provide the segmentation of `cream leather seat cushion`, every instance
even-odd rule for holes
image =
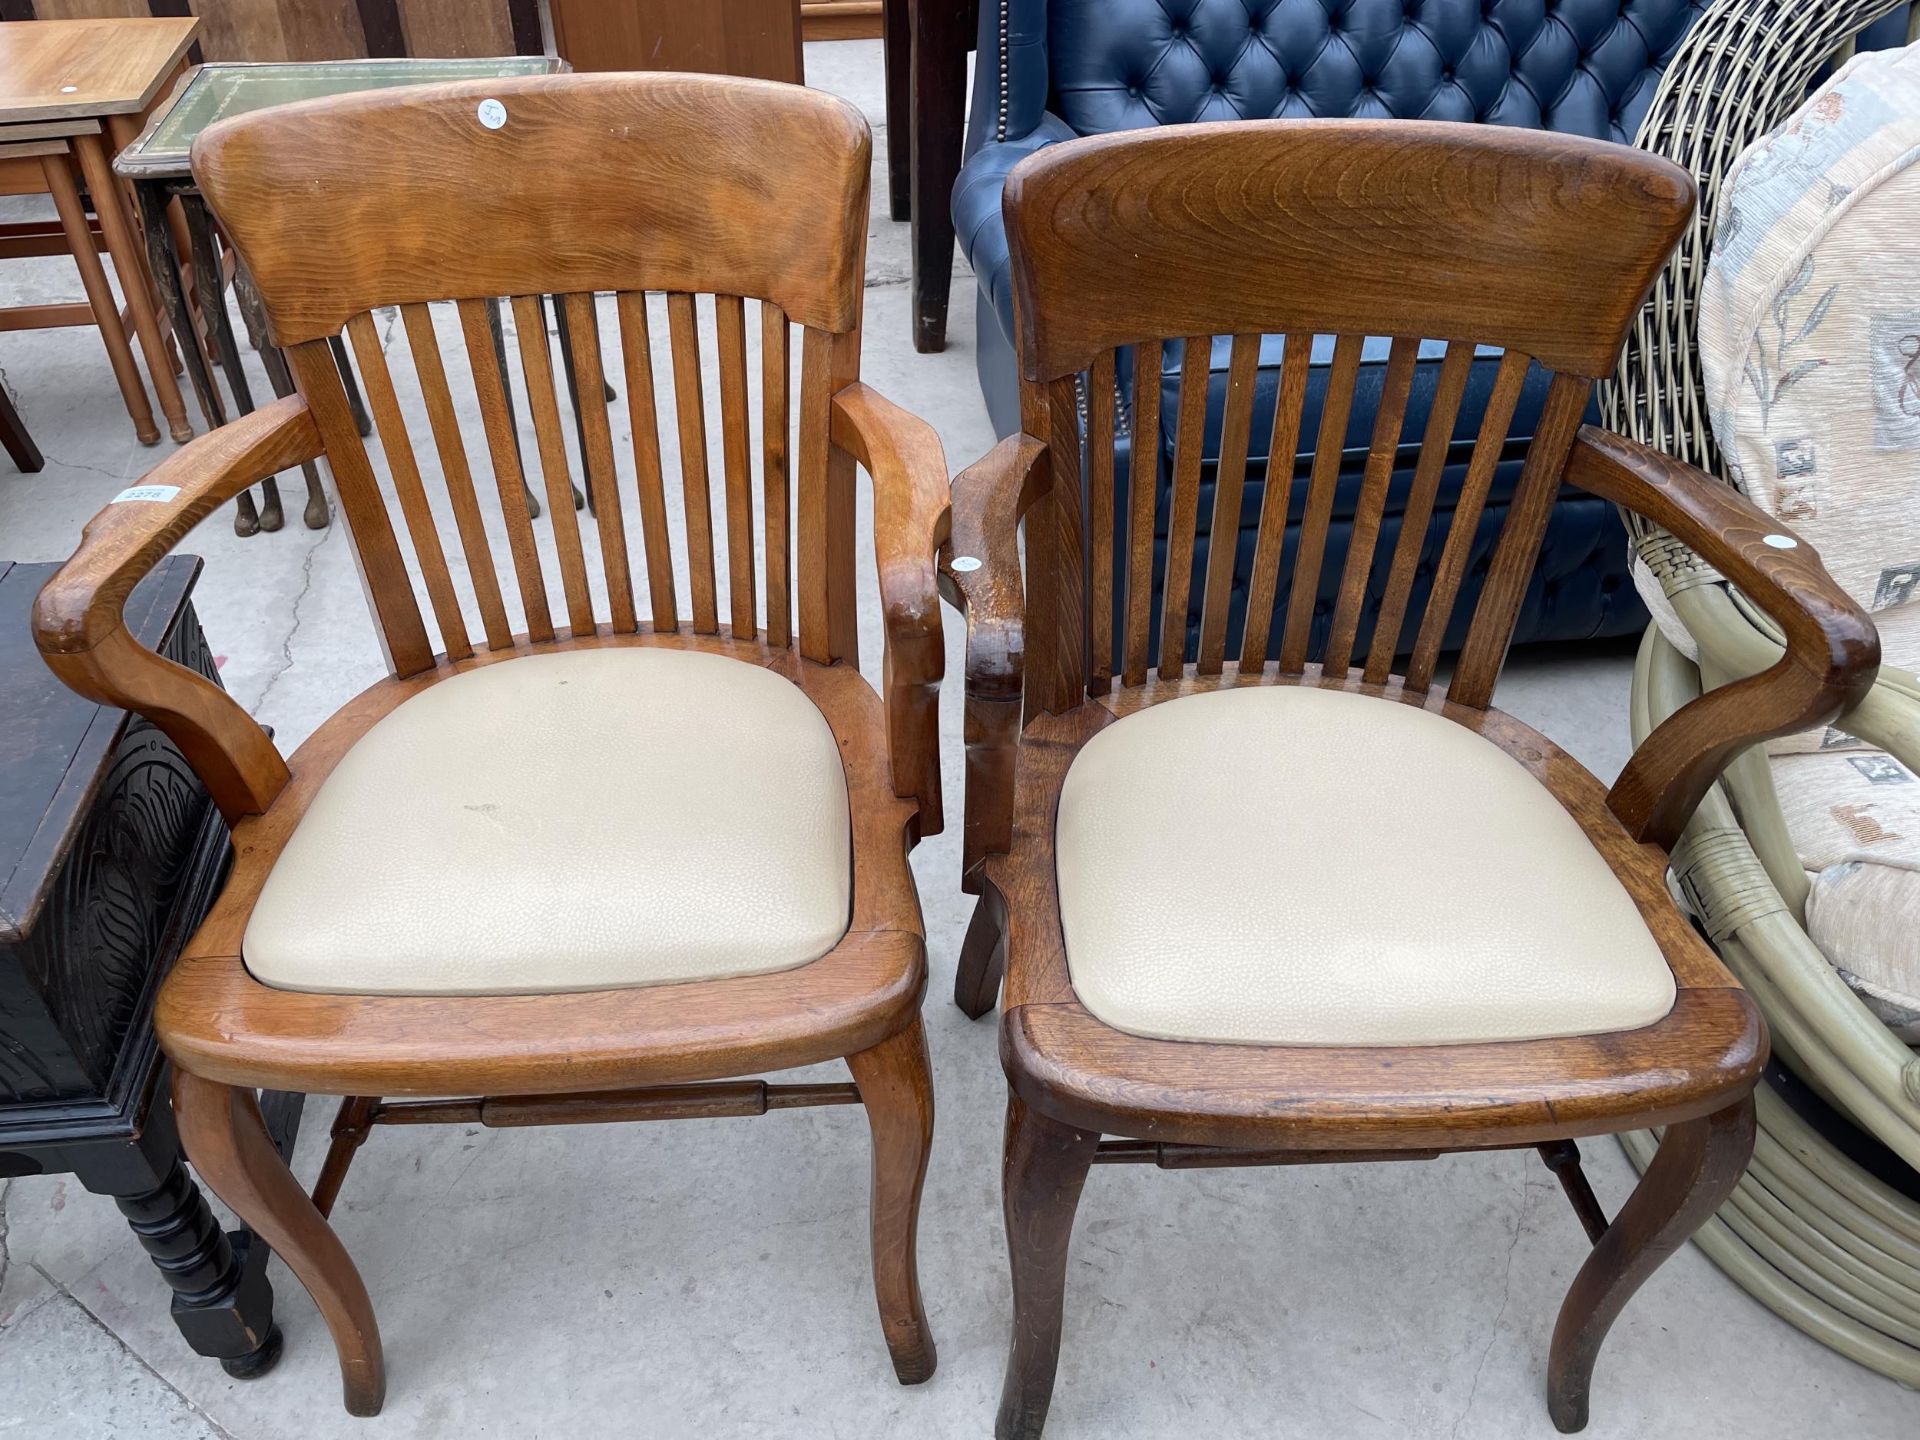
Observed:
[[[831,727],[806,695],[784,677],[743,661],[710,654],[635,647],[520,657],[466,672],[415,695],[371,727],[324,782],[265,884],[244,935],[244,961],[259,981],[285,989],[362,994],[504,994],[591,990],[744,975],[791,968],[824,955],[847,930],[851,901],[849,810],[844,773]]]
[[[1063,784],[1057,819],[1057,879],[1071,983],[1088,1010],[1111,1027],[1152,1038],[1233,1043],[1361,1046],[1495,1041],[1626,1030],[1658,1021],[1674,1003],[1673,976],[1633,902],[1575,822],[1534,778],[1495,745],[1447,719],[1397,702],[1303,687],[1267,686],[1205,693],[1158,704],[1112,724],[1081,748]]]

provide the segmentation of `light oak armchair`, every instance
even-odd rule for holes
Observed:
[[[1705,475],[1580,422],[1592,383],[1610,372],[1642,298],[1692,210],[1693,184],[1673,165],[1619,147],[1537,132],[1401,122],[1244,122],[1125,133],[1052,147],[1015,170],[1006,191],[1022,368],[1024,430],[956,480],[944,586],[968,620],[965,884],[981,894],[955,989],[961,1007],[982,1014],[1001,988],[1000,1050],[1010,1085],[1003,1178],[1015,1311],[998,1435],[1023,1440],[1041,1433],[1054,1381],[1073,1213],[1091,1164],[1146,1161],[1167,1168],[1426,1158],[1448,1151],[1537,1148],[1560,1179],[1594,1245],[1563,1305],[1549,1361],[1549,1412],[1562,1431],[1585,1424],[1592,1367],[1609,1326],[1640,1283],[1716,1209],[1748,1162],[1766,1033],[1757,1010],[1668,896],[1666,851],[1721,768],[1747,744],[1829,720],[1869,685],[1879,654],[1873,627],[1790,531]],[[1648,735],[1610,791],[1551,741],[1490,705],[1547,517],[1563,482],[1645,514],[1705,554],[1781,626],[1785,650],[1766,672],[1693,701]],[[1289,490],[1270,485],[1248,574],[1225,546],[1194,564],[1211,336],[1233,336],[1213,525],[1230,533],[1241,511],[1260,336],[1288,337],[1270,454],[1315,453],[1296,549],[1287,544]],[[1185,343],[1164,550],[1156,551],[1153,484],[1136,478],[1130,515],[1115,513],[1114,383],[1131,360],[1136,456],[1154,454],[1163,343]],[[1537,364],[1552,386],[1492,553],[1470,550],[1524,375]],[[1579,1138],[1664,1126],[1658,1157],[1611,1222],[1579,1170]],[[1362,337],[1393,338],[1371,439],[1346,433]],[[1312,336],[1337,336],[1331,397],[1310,445],[1300,416]],[[1420,449],[1399,545],[1375,553],[1398,445]],[[1442,464],[1467,464],[1462,501],[1443,546],[1420,553]],[[1336,502],[1353,536],[1333,606],[1313,604]],[[1465,414],[1461,398],[1476,343],[1505,352],[1485,413]],[[1407,418],[1421,344],[1444,346],[1437,392],[1423,422]],[[1472,605],[1468,640],[1446,678],[1440,640],[1457,603]],[[1354,444],[1370,454],[1358,496],[1338,497],[1340,452]],[[1284,575],[1291,600],[1276,634],[1264,624]],[[1431,570],[1431,603],[1414,611],[1415,572]]]
[[[380,1121],[510,1125],[736,1115],[814,1104],[863,1104],[871,1126],[873,1278],[886,1342],[902,1383],[926,1380],[936,1359],[918,1288],[914,1236],[934,1113],[920,1010],[927,962],[907,851],[941,826],[935,702],[944,662],[933,559],[948,527],[948,476],[934,433],[859,381],[870,135],[854,108],[813,90],[716,77],[637,75],[500,80],[316,101],[217,124],[196,146],[194,172],[254,278],[300,391],[192,444],[103,511],[38,603],[36,636],[49,664],[81,694],[146,714],[182,747],[233,827],[233,874],[160,995],[156,1014],[187,1152],[202,1176],[287,1262],[316,1300],[337,1344],[349,1411],[378,1412],[386,1378],[368,1291],[325,1218],[359,1142]],[[392,673],[339,710],[288,761],[232,698],[132,642],[119,611],[134,582],[204,517],[260,478],[315,456],[329,466]],[[601,405],[584,407],[584,473],[597,504],[588,530],[576,513],[540,295],[561,296],[582,390],[598,395],[605,363],[623,367],[634,441],[621,464]],[[347,1096],[314,1198],[299,1187],[263,1130],[255,1087]],[[487,308],[510,297],[552,532],[531,526]],[[857,670],[855,466],[871,472],[887,679],[877,695]],[[344,328],[359,364],[385,457],[383,478],[357,432],[327,342]],[[652,356],[663,309],[680,449],[679,486],[664,479]],[[710,490],[700,347],[704,313],[718,339],[721,495]],[[845,1057],[856,1084],[777,1085],[739,1077]],[[409,426],[395,379],[403,337],[427,423]],[[464,437],[452,388],[471,379],[485,437]],[[757,301],[760,416],[754,426],[746,302]],[[399,307],[390,351],[373,310]],[[601,325],[617,332],[616,359],[602,360]]]

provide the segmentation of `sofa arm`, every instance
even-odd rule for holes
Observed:
[[[978,894],[985,858],[1009,852],[1012,839],[1014,755],[1023,718],[1024,602],[1018,542],[1019,521],[1050,483],[1046,447],[1031,436],[1020,434],[1008,438],[953,480],[951,541],[942,556],[941,587],[948,600],[966,615],[965,722],[966,767],[962,889]]]
[[[1670,849],[1707,790],[1734,755],[1751,744],[1828,723],[1860,700],[1872,685],[1880,660],[1879,637],[1868,617],[1825,571],[1812,547],[1730,487],[1696,469],[1625,438],[1587,426],[1581,431],[1568,463],[1566,481],[1656,522],[1694,549],[1772,618],[1785,636],[1784,652],[1772,667],[1704,694],[1659,724],[1634,752],[1609,795],[1609,805],[1637,839]]]
[[[36,644],[50,668],[72,689],[95,702],[127,709],[147,717],[178,746],[229,823],[265,809],[290,777],[285,763],[265,731],[220,686],[138,644],[124,625],[123,606],[134,586],[193,526],[248,486],[322,452],[321,438],[303,399],[289,396],[193,441],[148,473],[142,485],[110,504],[86,526],[79,547],[36,597],[33,621]]]

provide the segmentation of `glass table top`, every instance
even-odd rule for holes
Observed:
[[[125,175],[187,175],[191,147],[198,134],[217,120],[283,103],[370,90],[454,81],[558,73],[568,68],[564,61],[546,55],[448,59],[383,59],[293,63],[216,62],[192,69],[169,101],[156,111],[139,138],[122,153],[114,167]]]

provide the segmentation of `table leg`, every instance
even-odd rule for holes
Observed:
[[[92,233],[66,156],[52,155],[42,157],[43,172],[126,406],[141,444],[155,445],[161,436],[120,319],[118,307],[99,260]]]
[[[183,361],[179,353],[180,343],[171,318],[162,305],[157,276],[152,273],[150,265],[146,277],[149,306],[154,309],[168,348],[172,371],[176,376],[183,373]],[[122,114],[107,117],[105,123],[112,145],[112,155],[117,156],[137,139],[139,127],[134,116]],[[138,224],[139,213],[132,180],[116,175],[123,212],[132,224]],[[189,328],[186,343],[194,343],[196,333]],[[151,259],[150,250],[143,248],[142,253]]]
[[[203,198],[194,193],[181,195],[191,243],[196,292],[202,312],[219,354],[220,364],[240,415],[251,414],[255,408],[227,308],[222,267],[213,234],[211,219]],[[257,529],[276,532],[285,523],[276,479],[268,476],[262,483],[263,502],[257,519]],[[250,499],[236,517],[236,534],[253,534],[244,524]]]
[[[564,373],[576,425],[576,437],[583,468],[587,451],[586,431],[575,367],[569,323],[563,306],[556,297],[546,297],[552,307],[561,348]],[[571,484],[575,511],[590,505],[577,484]]]
[[[247,270],[243,264],[236,269],[234,289],[253,346],[260,355],[276,397],[285,397],[295,393],[296,389],[283,353],[270,342],[263,305]],[[307,488],[307,501],[302,517],[308,529],[318,530],[326,528],[330,518],[329,507],[315,462],[303,461],[300,466]]]
[[[912,148],[911,143],[911,0],[883,0],[883,42],[890,218],[897,223],[911,219]]]
[[[0,441],[20,471],[24,473],[36,473],[44,468],[44,459],[4,388],[0,385]]]
[[[912,273],[914,344],[920,353],[944,351],[954,247],[951,196],[962,158],[969,36],[967,0],[910,0],[912,33],[911,146]]]
[[[364,402],[356,377],[351,365],[345,343],[338,335],[329,337],[328,343],[341,377],[356,428],[362,438],[370,437],[373,432],[373,424]]]
[[[281,1338],[272,1316],[273,1294],[265,1272],[269,1248],[249,1232],[224,1233],[184,1164],[179,1140],[163,1090],[149,1107],[141,1131],[127,1139],[89,1143],[70,1154],[73,1173],[89,1191],[114,1198],[135,1235],[173,1291],[172,1317],[193,1351],[218,1360],[234,1378],[254,1378],[271,1369],[281,1353]]]
[[[513,388],[509,369],[501,316],[500,302],[496,299],[487,301],[488,321],[507,410],[508,425],[513,436],[529,517],[537,519],[542,515],[541,505],[531,486],[527,483],[524,451],[520,445],[517,416],[513,402]]]
[[[75,136],[72,142],[80,160],[110,254],[120,278],[122,292],[131,311],[157,397],[174,439],[183,443],[194,435],[175,377],[172,361],[149,297],[147,272],[133,241],[126,210],[99,134]]]
[[[177,235],[172,226],[171,198],[163,181],[140,181],[135,184],[137,211],[151,271],[176,337],[187,337],[180,343],[187,374],[208,430],[226,424],[225,408],[213,379],[205,349],[201,345],[188,298],[182,284],[181,267],[190,251],[183,223]]]

